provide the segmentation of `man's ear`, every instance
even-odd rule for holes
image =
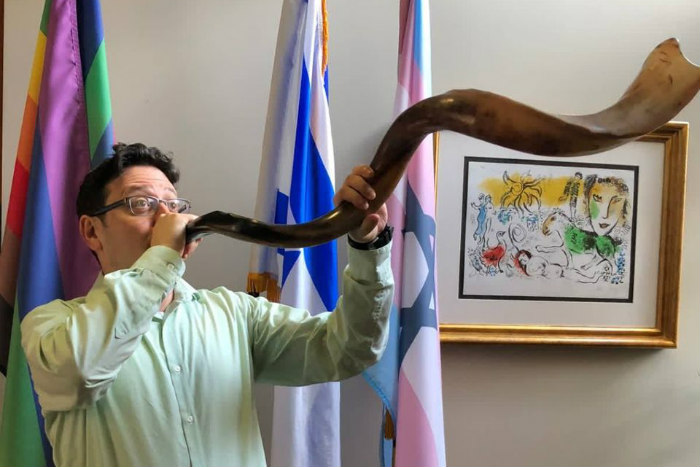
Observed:
[[[95,225],[98,223],[102,224],[100,218],[84,215],[82,215],[79,220],[79,229],[82,239],[91,250],[96,253],[102,250],[102,243],[98,235],[98,230],[102,228],[102,225]]]

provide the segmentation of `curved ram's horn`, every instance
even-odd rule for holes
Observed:
[[[666,123],[691,101],[700,88],[700,69],[685,59],[675,39],[669,39],[657,46],[648,57],[637,77],[617,103],[598,113],[580,116],[551,115],[499,95],[474,89],[455,90],[420,101],[399,115],[387,132],[370,164],[375,173],[370,182],[378,195],[369,206],[374,210],[387,200],[399,181],[414,151],[427,134],[442,130],[449,130],[523,152],[548,156],[576,156],[602,152],[635,139]],[[188,241],[213,232],[242,240],[271,246],[298,248],[327,242],[346,233],[360,224],[364,213],[347,203],[343,203],[331,212],[310,222],[296,225],[273,225],[233,214],[215,211],[194,220],[187,227]]]

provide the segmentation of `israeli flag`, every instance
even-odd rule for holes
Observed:
[[[325,17],[323,0],[285,0],[280,23],[265,133],[256,207],[256,219],[279,224],[295,224],[307,222],[333,209],[334,181],[334,159],[328,107],[328,84]],[[275,386],[271,466],[340,466],[339,405],[339,383],[328,383],[296,388]],[[336,241],[305,249],[275,249],[259,246],[253,247],[248,285],[248,291],[265,292],[269,299],[308,310],[314,314],[334,309],[338,295],[337,249]]]

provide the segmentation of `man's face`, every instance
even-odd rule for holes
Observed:
[[[131,213],[127,204],[107,212],[94,222],[96,236],[99,240],[97,249],[93,248],[98,256],[104,274],[131,267],[136,260],[150,247],[152,230],[156,219],[161,213],[169,212],[161,202],[155,214],[148,216],[136,216]],[[126,169],[122,175],[108,184],[105,206],[130,196],[146,195],[164,199],[172,199],[177,197],[177,192],[165,175],[159,169],[149,166],[133,166]]]
[[[594,232],[600,236],[609,234],[618,224],[622,220],[626,197],[624,194],[619,193],[617,188],[613,184],[605,183],[606,184],[596,183],[591,189],[589,197],[589,205],[590,219]]]

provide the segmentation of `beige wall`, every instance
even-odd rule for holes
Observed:
[[[676,118],[691,122],[689,177],[678,350],[662,350],[490,345],[444,345],[442,357],[448,465],[473,466],[687,466],[700,464],[700,294],[699,289],[700,187],[695,182],[700,174],[700,97]],[[274,43],[281,2],[250,0],[165,1],[103,0],[115,128],[118,140],[147,142],[174,151],[185,174],[179,190],[194,200],[199,213],[220,209],[252,215]],[[432,2],[433,86],[435,94],[453,88],[476,88],[497,92],[554,113],[581,114],[598,111],[616,100],[636,73],[648,52],[664,38],[676,36],[690,60],[700,62],[700,4],[690,0],[551,0],[521,1],[437,0]],[[329,2],[331,37],[331,108],[338,180],[354,165],[369,160],[392,117],[396,62],[397,2],[355,1]],[[6,0],[3,153],[3,199],[6,203],[41,6],[40,0]],[[345,466],[376,465],[376,428],[380,406],[363,381],[357,377],[343,384],[343,458]],[[221,238],[210,238],[188,263],[187,279],[201,287],[223,284],[238,290],[244,286],[249,245]],[[266,441],[269,433],[270,390],[259,388],[259,404]]]

